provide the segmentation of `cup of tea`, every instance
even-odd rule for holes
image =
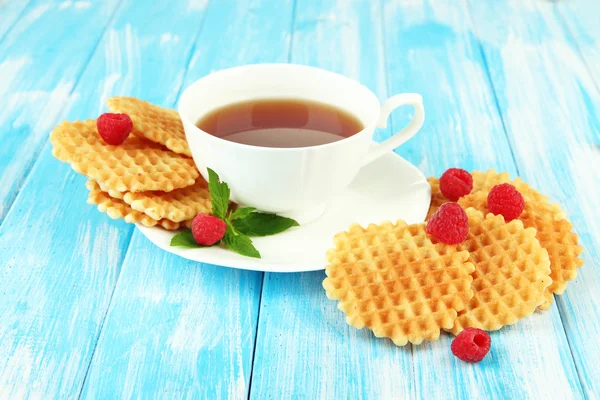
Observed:
[[[302,224],[318,217],[325,209],[332,197],[347,187],[362,167],[396,148],[418,132],[424,121],[424,111],[421,95],[413,93],[399,94],[391,97],[381,105],[375,94],[362,84],[341,75],[313,67],[290,64],[256,64],[227,69],[212,73],[196,81],[182,93],[178,107],[188,142],[195,162],[204,178],[208,179],[207,168],[213,169],[230,187],[232,200],[240,204],[294,218]],[[375,128],[385,128],[389,114],[396,108],[405,105],[414,106],[415,113],[408,125],[381,144],[375,144],[372,140]]]

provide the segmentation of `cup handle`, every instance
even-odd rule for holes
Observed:
[[[364,164],[367,164],[386,154],[399,146],[415,135],[420,129],[424,122],[424,109],[421,95],[414,93],[407,93],[391,96],[382,106],[377,126],[380,128],[386,128],[388,118],[393,110],[401,106],[408,105],[412,105],[416,111],[410,123],[400,131],[379,145],[374,145],[367,154]]]

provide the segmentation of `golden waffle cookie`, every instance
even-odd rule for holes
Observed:
[[[130,191],[134,192],[159,190],[167,192],[194,184],[195,180],[199,175],[192,159],[180,155],[164,149],[159,145],[135,136],[130,136],[123,144],[116,146],[106,144],[98,134],[95,120],[73,122],[63,122],[52,131],[50,138],[53,145],[53,155],[60,160],[71,164],[74,170],[98,182],[102,182],[104,187],[110,190],[120,192]]]
[[[542,246],[547,250],[549,254],[552,283],[545,291],[546,301],[538,307],[543,310],[548,310],[554,300],[553,293],[562,294],[565,290],[568,282],[576,277],[578,268],[583,265],[583,260],[579,257],[583,249],[578,243],[578,236],[573,232],[571,223],[567,219],[563,218],[564,212],[554,205],[547,203],[547,198],[540,194],[536,196],[533,189],[524,189],[525,197],[525,207],[523,212],[519,217],[525,227],[535,228],[537,232],[536,236]],[[489,212],[487,208],[487,196],[490,191],[480,191],[461,198],[458,202],[463,208],[472,207],[485,213]],[[533,194],[534,197],[527,197]]]
[[[123,200],[126,192],[123,192],[112,190],[105,185],[104,183],[100,182],[96,182],[101,190],[106,193],[111,197],[117,199]]]
[[[472,261],[475,265],[472,287],[475,293],[465,310],[461,311],[451,332],[457,334],[467,327],[479,328],[489,331],[499,329],[533,313],[537,307],[546,301],[545,290],[551,284],[550,271],[550,262],[547,251],[540,244],[536,238],[536,230],[532,228],[525,228],[519,219],[506,223],[501,215],[488,214],[485,218],[478,210],[470,208],[466,210],[469,219],[470,231],[466,241],[456,246],[458,251],[468,250]]]
[[[176,110],[168,109],[157,106],[142,100],[130,97],[112,97],[107,100],[107,105],[110,111],[114,113],[124,113],[129,115],[133,123],[134,129],[134,133],[147,139],[165,146],[169,149],[177,153],[186,155],[191,157],[191,153],[185,135],[180,116]]]
[[[453,246],[432,242],[425,231],[425,224],[407,225],[401,221],[394,225],[388,222],[363,228],[355,224],[347,231],[334,237],[335,248],[327,253],[329,264],[326,269],[327,278],[323,282],[328,298],[340,301],[337,307],[346,314],[347,323],[359,329],[366,326],[378,337],[389,337],[397,345],[402,346],[408,342],[419,344],[424,340],[434,341],[438,339],[442,328],[449,329],[454,325],[458,311],[462,310],[474,294],[470,288],[474,266],[468,261],[469,255],[467,251],[457,252]]]
[[[211,207],[210,195],[206,181],[200,176],[195,184],[184,188],[175,190],[167,193],[163,192],[126,192],[123,200],[135,210],[142,212],[157,220],[166,218],[172,221],[179,222],[192,219],[197,213],[211,213]]]
[[[134,210],[121,200],[110,197],[107,193],[103,192],[95,181],[87,180],[86,186],[90,192],[88,196],[88,204],[95,204],[101,212],[107,213],[111,219],[122,219],[129,223],[139,223],[145,226],[150,227],[154,226],[158,224],[164,228],[170,230],[174,230],[179,228],[180,224],[166,219],[162,219],[158,221],[141,212]]]

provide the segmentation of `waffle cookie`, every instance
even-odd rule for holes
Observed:
[[[457,252],[453,246],[432,242],[425,231],[425,224],[407,225],[400,221],[395,224],[389,222],[364,228],[355,224],[347,231],[334,237],[335,248],[327,252],[329,264],[326,269],[327,278],[323,282],[328,298],[339,301],[338,308],[344,312],[348,324],[359,329],[366,326],[378,337],[389,337],[398,347],[408,343],[419,344],[424,340],[438,340],[441,329],[449,329],[453,327],[459,311],[463,310],[474,294],[470,288],[474,266],[468,261],[469,255],[468,251]]]
[[[579,257],[583,249],[578,243],[578,236],[573,231],[571,223],[563,217],[564,213],[560,208],[547,202],[547,196],[533,194],[535,190],[531,188],[527,189],[521,185],[520,191],[525,197],[525,208],[519,219],[525,227],[537,229],[536,236],[542,246],[547,250],[549,255],[552,284],[546,288],[545,295],[546,301],[538,307],[543,310],[548,310],[554,300],[553,293],[560,294],[564,293],[568,282],[576,277],[578,268],[583,265],[583,260]],[[487,196],[490,191],[480,191],[461,198],[458,202],[463,208],[473,207],[487,214]]]
[[[135,136],[130,136],[123,144],[116,146],[106,144],[98,134],[95,120],[72,122],[63,122],[52,131],[50,138],[53,145],[53,155],[59,160],[70,163],[74,170],[98,182],[102,182],[104,187],[110,190],[118,192],[126,192],[153,191],[158,190],[167,192],[194,184],[195,179],[200,175],[192,159],[172,152],[163,148],[159,145]]]
[[[104,183],[100,182],[96,182],[101,190],[106,193],[111,197],[117,199],[123,200],[126,192],[123,192],[112,190],[105,185]]]
[[[124,195],[124,201],[131,206],[132,209],[142,212],[154,219],[159,220],[165,218],[176,222],[180,222],[192,219],[197,213],[211,213],[211,206],[210,195],[207,182],[200,176],[193,185],[166,193],[164,192],[126,192]]]
[[[499,329],[503,326],[516,323],[519,319],[531,315],[537,307],[546,301],[545,291],[551,283],[550,272],[550,262],[547,251],[540,244],[536,237],[536,229],[526,228],[519,219],[506,223],[501,215],[496,216],[492,214],[485,216],[479,211],[469,207],[466,211],[469,218],[469,235],[465,241],[457,246],[457,251],[466,250],[470,252],[470,259],[475,265],[472,286],[474,295],[464,310],[460,312],[450,333],[457,334],[467,327],[478,328],[489,331]]]
[[[129,115],[133,123],[134,129],[134,134],[145,138],[153,142],[163,145],[174,152],[191,157],[191,153],[185,135],[181,119],[177,111],[157,106],[142,100],[130,97],[112,97],[107,100],[107,105],[110,111],[114,113],[124,113]]]
[[[121,200],[113,198],[107,193],[102,191],[97,183],[93,180],[89,180],[85,183],[89,192],[87,203],[97,205],[99,211],[106,213],[111,219],[122,219],[129,223],[138,223],[148,227],[159,225],[168,230],[174,230],[179,228],[180,224],[166,219],[157,220],[153,219],[144,213],[134,210]]]

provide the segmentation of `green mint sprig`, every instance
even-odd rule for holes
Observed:
[[[212,214],[227,223],[226,233],[220,243],[227,248],[242,255],[255,258],[261,258],[259,251],[255,248],[250,237],[273,235],[284,231],[294,226],[300,226],[295,220],[273,214],[258,212],[252,207],[241,207],[232,212],[228,212],[230,190],[227,183],[221,181],[216,172],[208,168],[209,181],[208,183],[212,206]],[[194,239],[191,231],[187,230],[175,235],[171,240],[170,245],[175,247],[194,248],[206,247],[197,243]]]

